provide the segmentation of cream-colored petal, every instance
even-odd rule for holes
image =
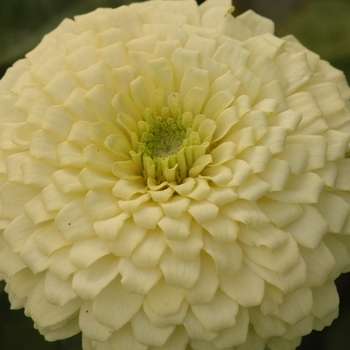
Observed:
[[[294,92],[311,77],[312,73],[308,64],[306,55],[304,52],[300,52],[293,55],[289,55],[285,53],[277,57],[275,61],[278,67],[286,77],[288,81],[288,87],[285,91],[287,95]]]
[[[343,160],[339,160],[336,162],[337,168],[337,176],[335,182],[335,188],[341,190],[349,190],[349,183],[348,178],[350,163],[349,159],[341,159]]]
[[[324,191],[320,196],[319,200],[316,206],[323,218],[328,224],[328,231],[336,233],[341,233],[344,226],[349,217],[350,213],[350,204],[345,201],[344,199],[339,196]]]
[[[122,257],[118,265],[119,271],[122,277],[121,281],[122,287],[126,290],[131,293],[135,293],[144,295],[158,282],[162,275],[161,271],[159,267],[141,268],[137,267],[132,261],[131,259]]]
[[[37,225],[44,222],[54,219],[57,212],[51,212],[47,211],[43,202],[40,195],[38,195],[28,202],[24,207],[24,212],[29,219],[35,224]]]
[[[280,349],[282,348],[288,350],[292,350],[299,346],[301,342],[301,337],[297,337],[296,339],[290,340],[288,338],[288,340],[282,337],[276,337],[269,339],[267,342],[268,346],[272,348],[270,349]]]
[[[92,167],[97,170],[105,172],[110,173],[115,171],[115,163],[117,163],[115,157],[111,152],[104,149],[94,144],[91,144],[83,149],[83,161],[87,163]],[[119,176],[119,173],[114,175]],[[128,174],[128,172],[125,173]]]
[[[101,102],[105,99],[105,101],[113,96],[107,92],[108,90],[107,86],[113,86],[112,70],[107,63],[101,61],[94,64],[87,68],[76,73],[76,77],[84,88],[88,89],[89,91],[85,96],[87,104],[93,111],[98,119],[104,119],[103,115],[99,113],[98,105],[102,106]],[[98,103],[96,100],[97,95],[96,93],[97,91],[104,92],[105,96],[98,98]],[[111,109],[109,103],[104,110]],[[97,104],[93,103],[97,102]]]
[[[238,118],[237,111],[235,107],[231,107],[224,110],[217,116],[216,121],[216,128],[213,135],[213,141],[217,141],[224,137],[230,129],[231,127],[237,123],[239,119]]]
[[[140,308],[144,300],[144,295],[131,294],[122,288],[119,277],[117,277],[100,292],[93,301],[93,313],[98,321],[116,330],[119,329],[129,322],[131,318],[135,315]]]
[[[79,48],[75,51],[67,56],[67,64],[69,68],[73,70],[78,71],[86,69],[96,63],[96,54],[97,48],[92,45],[87,45]]]
[[[98,191],[90,190],[85,197],[84,202],[84,208],[93,220],[102,220],[106,218],[112,217],[120,213],[120,209],[117,203],[117,199],[108,191]]]
[[[275,286],[280,289],[285,293],[291,292],[302,286],[305,282],[306,278],[306,269],[304,261],[300,258],[296,266],[292,270],[285,274],[280,274],[259,265],[249,259],[245,259],[246,265],[255,273],[269,283]]]
[[[147,229],[154,229],[164,214],[160,206],[156,205],[152,205],[151,204],[147,205],[142,205],[137,212],[133,214],[133,217],[136,224],[137,225],[142,228]]]
[[[95,236],[92,222],[88,215],[84,211],[82,202],[81,200],[77,200],[71,202],[67,204],[60,210],[55,219],[55,224],[61,235],[63,239],[68,240],[74,240],[78,239],[91,238]]]
[[[82,185],[79,179],[80,169],[69,168],[67,169],[61,169],[56,171],[52,176],[52,181],[55,186],[63,193],[77,192],[81,192],[85,191],[85,189]]]
[[[10,248],[9,247],[4,241],[0,235],[0,244],[1,253],[4,257],[4,261],[0,262],[1,269],[2,273],[1,274],[1,278],[5,278],[6,276],[10,277],[13,275],[26,268],[26,266],[19,256],[18,254],[14,255]],[[11,264],[6,263],[11,260]],[[21,303],[20,307],[23,307],[23,304]]]
[[[147,230],[139,227],[133,222],[129,219],[124,222],[122,227],[116,232],[116,237],[108,243],[108,247],[111,251],[113,253],[117,256],[121,256],[130,257],[133,251],[144,238],[146,234]]]
[[[338,277],[342,272],[347,270],[347,266],[349,266],[350,257],[346,247],[338,238],[333,235],[328,235],[324,238],[323,242],[324,242],[336,261],[336,266],[332,272],[329,277],[330,279],[334,279]]]
[[[148,293],[146,299],[150,308],[156,313],[161,316],[165,317],[177,314],[179,310],[184,299],[185,292],[182,288],[171,286],[162,278]]]
[[[216,268],[218,274],[225,274],[233,276],[240,270],[242,264],[243,256],[242,250],[240,246],[236,243],[218,243],[212,238],[208,235],[204,235],[204,245],[203,250],[211,256],[214,261]]]
[[[322,286],[313,288],[312,287],[313,304],[311,312],[314,316],[321,319],[326,317],[334,312],[338,308],[339,298],[334,282],[329,281]]]
[[[190,200],[188,198],[182,197],[174,197],[170,202],[162,203],[161,202],[161,206],[166,216],[172,218],[178,219],[182,217],[183,215],[187,210],[190,204]]]
[[[229,186],[241,186],[251,174],[252,172],[252,168],[246,161],[239,159],[235,159],[225,164],[231,169],[232,175],[232,180],[226,185]]]
[[[208,201],[195,201],[197,202],[192,201],[190,207],[189,205],[188,211],[192,216],[199,224],[203,224],[204,223],[209,222],[217,217],[219,210],[219,209],[215,204]]]
[[[83,148],[91,143],[91,142],[88,136],[89,128],[91,124],[91,122],[87,120],[80,120],[76,122],[75,122],[72,127],[69,135],[67,140],[73,143],[82,148]],[[86,111],[82,111],[82,113],[86,113]]]
[[[144,182],[140,180],[134,181],[129,181],[122,179],[120,179],[115,185],[113,189],[113,195],[119,198],[129,200],[134,195],[138,193],[139,193],[143,194],[147,192],[147,186],[145,186]]]
[[[241,268],[237,274],[234,277],[230,276],[222,276],[220,279],[220,289],[232,299],[236,301],[240,305],[247,308],[255,306],[260,304],[262,300],[264,293],[264,288],[265,284],[263,280],[257,275],[253,272],[244,264],[242,264]]]
[[[3,232],[2,236],[13,252],[19,252],[25,243],[36,230],[35,226],[28,218],[25,214],[23,214],[18,216],[7,226]]]
[[[286,330],[285,322],[274,316],[263,315],[258,308],[259,307],[255,307],[250,309],[249,310],[250,321],[253,325],[255,330],[258,335],[265,339],[272,337],[282,336]]]
[[[9,279],[9,280],[11,284],[11,293],[12,293],[19,299],[23,299],[27,297],[29,295],[37,280],[37,277],[27,268],[23,268],[23,269],[12,275]],[[9,277],[11,274],[6,273]],[[66,302],[62,303],[65,304]],[[2,270],[3,272],[3,267]]]
[[[69,242],[63,240],[53,222],[50,222],[38,229],[35,234],[36,238],[37,248],[45,254],[50,255],[55,251],[65,246],[69,245]]]
[[[71,274],[78,270],[78,268],[71,263],[69,259],[70,247],[64,247],[60,249],[51,254],[51,255],[48,262],[48,268],[52,274],[62,280],[67,280]]]
[[[259,201],[259,207],[264,213],[271,221],[273,223],[279,228],[283,227],[293,222],[302,216],[303,210],[301,206],[296,204],[290,204],[286,203],[278,202],[264,198],[264,199]]]
[[[177,48],[173,53],[171,57],[171,62],[173,66],[175,85],[178,89],[180,86],[182,78],[189,67],[199,68],[200,57],[198,51],[194,51],[182,48]]]
[[[135,213],[139,210],[140,206],[144,203],[147,203],[150,199],[151,197],[149,193],[145,193],[144,195],[140,195],[136,196],[135,195],[133,199],[127,201],[123,201],[123,200],[118,201],[118,204],[122,210],[126,213]],[[156,208],[155,210],[155,214],[157,212]]]
[[[289,236],[287,241],[285,245],[278,249],[272,252],[269,248],[263,245],[259,247],[253,246],[248,246],[242,245],[242,249],[246,257],[253,261],[258,265],[266,268],[279,274],[284,275],[289,272],[298,265],[300,258],[298,252],[298,246],[293,239]]]
[[[219,166],[208,167],[201,171],[200,176],[202,178],[209,180],[213,182],[218,186],[222,186],[226,184],[232,180],[233,175],[229,167],[227,167],[223,165],[219,165]],[[192,175],[191,173],[190,171],[190,175]]]
[[[312,86],[305,88],[305,90],[311,93],[315,97],[317,102],[325,117],[332,115],[341,110],[345,107],[345,101],[340,97],[339,89],[334,83],[324,82],[324,83],[312,85]]]
[[[328,145],[327,152],[327,159],[332,161],[343,158],[350,140],[350,135],[334,130],[328,130],[326,133],[325,137],[327,141]]]
[[[63,166],[75,167],[82,168],[85,164],[83,160],[83,156],[82,151],[79,147],[68,141],[65,141],[58,145],[57,150],[57,154],[60,164]]]
[[[178,326],[180,327],[176,327],[174,331],[167,341],[163,346],[164,350],[185,350],[187,346],[189,339],[189,337],[184,327],[182,326]],[[158,348],[154,347],[150,347],[149,350],[155,350]]]
[[[200,254],[203,247],[202,231],[202,227],[196,223],[197,222],[192,221],[190,229],[190,233],[186,239],[169,239],[165,238],[166,243],[176,257],[183,260],[190,260],[192,261],[197,259]]]
[[[311,289],[307,288],[301,288],[292,293],[286,295],[284,300],[280,307],[280,312],[278,317],[284,321],[290,324],[294,324],[300,321],[304,318],[308,316],[313,306],[313,302],[312,293]]]
[[[321,136],[317,135],[292,135],[287,138],[286,143],[289,144],[301,144],[305,146],[308,154],[308,158],[307,163],[304,169],[306,171],[312,170],[324,167],[325,165],[327,153],[327,142],[325,138]]]
[[[268,198],[279,201],[287,203],[303,203],[307,204],[316,203],[324,186],[324,182],[315,174],[311,172],[307,172],[300,175],[299,176],[291,175],[284,190],[279,192],[272,192],[267,195]]]
[[[164,235],[169,239],[183,240],[187,238],[191,231],[190,230],[191,222],[192,218],[188,213],[184,213],[180,218],[172,218],[164,216],[158,223],[158,225],[162,230]]]
[[[148,344],[154,346],[161,347],[166,341],[173,332],[176,326],[157,327],[153,325],[143,311],[144,310],[140,310],[131,320],[131,325],[136,339],[141,343]]]
[[[182,95],[185,96],[183,103],[183,107],[185,111],[190,112],[191,112],[193,116],[194,116],[198,115],[201,111],[206,98],[206,92],[203,88],[194,87],[187,93]],[[185,85],[185,83],[182,83],[182,85]],[[187,86],[189,84],[187,83],[186,83]]]
[[[217,242],[222,243],[232,243],[236,241],[237,235],[239,231],[239,227],[236,222],[224,216],[219,213],[216,219],[209,222],[203,224],[202,227],[210,233]]]
[[[212,56],[214,52],[216,47],[216,43],[214,39],[196,35],[191,35],[186,43],[185,48],[190,50],[199,51],[201,54],[201,58],[207,57],[211,57]]]
[[[317,209],[310,205],[302,205],[303,212],[299,219],[284,228],[291,233],[296,242],[301,245],[308,248],[315,249],[318,247],[323,237],[328,231],[328,225],[327,223]]]
[[[212,157],[213,162],[211,163],[214,165],[219,165],[226,162],[227,161],[233,159],[235,156],[235,150],[236,148],[234,143],[229,141],[230,142],[226,142],[222,143],[211,152],[210,154]]]
[[[268,248],[273,252],[277,249],[282,248],[287,242],[290,236],[284,231],[276,228],[274,225],[269,224],[262,227],[253,229],[245,228],[240,227],[238,234],[239,240],[246,245],[251,246],[258,246],[256,247],[264,246]]]
[[[248,200],[254,202],[269,192],[271,188],[270,184],[269,184],[261,179],[260,177],[256,175],[251,175],[243,185],[238,188],[236,193],[238,198]]]
[[[274,31],[274,24],[271,20],[261,16],[253,11],[249,10],[238,16],[237,17],[238,20],[253,31],[254,35],[259,35],[267,33],[273,33]]]
[[[84,188],[88,190],[90,189],[93,190],[97,190],[112,189],[116,182],[116,179],[114,175],[107,174],[105,173],[89,167],[84,167],[79,174],[79,179]]]
[[[146,107],[150,107],[149,102],[151,93],[156,89],[154,84],[149,80],[144,77],[138,77],[130,84],[131,92],[133,99],[142,112]]]
[[[238,199],[231,204],[226,205],[222,208],[221,213],[225,216],[231,219],[245,224],[249,227],[257,227],[268,224],[270,220],[264,213],[256,203],[240,199]]]
[[[278,288],[266,282],[265,285],[264,296],[260,306],[260,311],[265,315],[274,315],[274,316],[278,315],[279,311],[279,306],[283,301],[284,293]]]
[[[90,124],[88,128],[88,135],[89,139],[99,147],[104,147],[106,138],[112,134],[117,133],[119,131],[115,124],[107,120],[103,120]],[[101,105],[100,108],[104,108]]]
[[[25,313],[26,315],[31,317],[40,327],[48,327],[53,326],[72,316],[77,313],[81,305],[82,301],[78,298],[72,300],[66,304],[62,307],[49,304],[45,297],[44,298],[43,289],[44,279],[39,280],[28,297],[28,300],[26,304]]]
[[[135,339],[130,323],[127,323],[126,325],[114,332],[113,333],[109,339],[109,343],[112,348],[121,349],[145,350],[147,350],[148,346],[142,344]]]
[[[104,220],[98,221],[97,221],[93,224],[93,228],[98,236],[102,239],[108,240],[109,241],[113,241],[117,236],[120,230],[123,226],[126,219],[127,220],[130,216],[130,214],[123,212],[118,215],[112,218]]]
[[[255,146],[257,147],[252,147],[248,148],[242,152],[236,157],[245,161],[251,166],[253,173],[258,173],[263,172],[266,168],[269,162],[271,155],[271,153],[268,147],[264,146]]]
[[[240,307],[236,319],[236,324],[232,328],[228,328],[224,330],[220,331],[218,336],[213,342],[219,349],[223,348],[227,348],[234,347],[237,345],[243,344],[246,342],[249,325],[249,314],[247,309]]]
[[[59,279],[48,271],[47,271],[45,275],[44,293],[45,297],[49,303],[62,307],[69,302],[77,298],[77,294],[72,290],[71,280],[63,281]]]
[[[43,253],[37,248],[35,240],[35,235],[31,235],[21,249],[20,253],[20,257],[24,264],[29,267],[34,274],[36,274],[45,270],[48,268],[48,264],[49,256]]]
[[[262,85],[262,80],[253,73],[245,66],[241,66],[235,74],[236,78],[238,78],[241,82],[238,90],[237,95],[249,96],[249,100],[254,101],[255,100],[261,91]]]
[[[224,205],[228,203],[232,202],[237,199],[237,195],[234,189],[229,187],[223,187],[225,188],[220,187],[216,187],[212,186],[211,189],[210,193],[207,197],[207,199],[211,202],[212,202],[218,206]]]
[[[193,339],[198,339],[203,340],[207,342],[210,342],[217,337],[218,333],[211,331],[207,330],[200,322],[191,309],[187,312],[187,313],[183,323],[190,338]]]
[[[61,103],[65,102],[75,88],[79,86],[77,79],[74,73],[70,71],[62,71],[57,73],[53,79],[45,86],[44,91],[50,95],[55,102]]]
[[[69,257],[72,264],[80,268],[85,269],[89,267],[93,263],[99,259],[111,253],[108,247],[107,243],[106,243],[98,238],[92,238],[90,239],[81,240],[76,242],[71,246],[70,253]]]
[[[161,256],[164,252],[166,248],[166,243],[160,230],[156,228],[155,230],[148,230],[146,235],[142,242],[137,245],[131,256],[132,260],[138,267],[142,268],[155,267],[158,263]]]
[[[59,164],[56,150],[58,145],[58,142],[50,137],[47,133],[42,130],[39,130],[34,133],[31,136],[29,148],[29,152],[31,156],[37,159],[54,166],[58,166]]]
[[[195,284],[199,277],[200,271],[200,260],[198,256],[194,261],[188,260],[183,260],[178,258],[168,250],[162,256],[160,260],[159,266],[163,273],[164,277],[166,281],[169,285],[174,286],[180,287],[186,289],[190,289]]]
[[[236,317],[239,308],[238,304],[223,293],[218,291],[211,302],[207,304],[200,304],[192,305],[192,310],[194,314],[207,330],[212,331],[218,331],[222,329],[234,326],[236,322]]]
[[[270,187],[270,191],[283,191],[288,180],[290,175],[291,169],[290,171],[290,166],[286,161],[272,158],[269,163],[265,171],[259,174],[259,177],[263,179],[267,183],[268,183]]]
[[[117,114],[117,120],[119,124],[123,126],[127,130],[131,130],[137,133],[137,128],[135,122],[140,121],[140,110],[136,103],[132,100],[130,96],[122,93],[118,93],[113,99],[111,103]]]
[[[210,257],[206,255],[201,255],[201,269],[199,277],[195,284],[190,290],[186,291],[185,296],[187,300],[191,305],[196,304],[202,304],[210,302],[213,298],[216,292],[219,285],[219,279],[216,273],[216,269],[215,265],[213,261]]]
[[[245,50],[238,45],[227,40],[225,43],[218,47],[213,56],[213,59],[228,65],[234,73],[241,67],[242,67],[248,62],[249,52]]]
[[[111,254],[96,261],[87,268],[85,269],[80,269],[74,273],[72,283],[72,287],[75,292],[83,299],[89,299],[93,300],[103,288],[107,286],[116,276],[118,273],[118,265],[119,261]]]
[[[95,318],[93,314],[92,305],[92,301],[84,301],[81,307],[79,315],[79,325],[84,335],[90,339],[96,340],[101,342],[105,342],[109,338],[113,331],[113,328],[111,328],[99,323]]]
[[[23,175],[23,184],[33,185],[39,187],[44,187],[51,182],[51,178],[57,168],[53,167],[46,163],[31,157],[22,162],[21,168]]]

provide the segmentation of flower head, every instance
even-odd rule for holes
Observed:
[[[350,158],[350,133],[349,88],[342,73],[305,48],[291,36],[280,39],[273,35],[273,22],[250,11],[234,18],[229,0],[209,0],[198,7],[195,1],[153,1],[112,9],[100,9],[64,22],[44,38],[40,45],[12,67],[0,82],[1,217],[0,270],[14,308],[23,308],[47,340],[63,339],[82,331],[84,349],[110,349],[143,350],[164,349],[263,350],[266,343],[272,350],[295,349],[303,335],[330,324],[338,313],[338,298],[334,280],[350,267]]]

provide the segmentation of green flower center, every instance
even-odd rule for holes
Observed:
[[[199,159],[207,154],[215,128],[215,122],[200,113],[194,117],[191,112],[181,110],[181,100],[180,95],[176,93],[172,93],[168,99],[168,105],[162,107],[160,112],[156,112],[150,108],[146,108],[143,114],[143,119],[134,124],[131,121],[128,127],[127,119],[131,120],[130,117],[125,118],[120,123],[127,131],[130,136],[132,148],[129,154],[132,161],[143,177],[145,181],[150,178],[155,179],[159,185],[164,182],[175,182],[180,183],[189,176],[195,176],[209,161],[205,159],[206,163],[202,162],[198,163]],[[122,164],[118,169],[118,176],[123,176]]]
[[[178,152],[183,144],[184,139],[185,135],[185,130],[178,125],[172,117],[162,117],[157,119],[157,124],[152,126],[147,136],[148,141],[146,141],[144,145],[145,149],[145,154],[149,155],[152,159],[161,158],[166,158]]]

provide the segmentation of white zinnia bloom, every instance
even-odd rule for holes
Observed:
[[[10,69],[0,83],[1,216],[0,268],[13,308],[25,308],[25,314],[33,319],[36,327],[49,341],[69,337],[82,331],[84,350],[186,350],[263,350],[266,343],[273,350],[295,349],[304,335],[329,325],[338,313],[338,295],[333,281],[350,266],[350,170],[349,147],[350,133],[349,88],[342,73],[305,48],[292,37],[276,38],[272,21],[249,11],[235,18],[229,0],[209,0],[198,7],[195,1],[153,1],[112,9],[102,9],[64,21],[31,52]]]

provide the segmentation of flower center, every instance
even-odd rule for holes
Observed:
[[[145,114],[146,116],[145,121],[138,122],[140,136],[133,135],[133,149],[130,154],[135,164],[141,168],[145,179],[150,177],[155,179],[160,183],[164,181],[172,182],[173,181],[179,181],[187,176],[187,165],[184,156],[184,146],[188,143],[187,134],[193,130],[184,126],[182,113],[178,109],[175,114],[171,112],[168,107],[162,107],[161,116],[155,117],[150,109],[146,109]]]
[[[156,126],[151,127],[151,129],[147,136],[148,141],[145,142],[145,154],[149,155],[152,159],[161,158],[165,158],[177,153],[183,144],[185,133],[185,131],[175,122],[173,118],[163,116],[161,121],[159,120]]]
[[[146,108],[143,114],[143,118],[135,124],[131,117],[123,115],[117,118],[117,122],[125,129],[130,136],[132,148],[129,153],[131,160],[142,175],[145,181],[151,178],[155,179],[159,185],[164,182],[170,183],[175,181],[179,183],[189,176],[194,176],[205,163],[198,164],[197,160],[206,154],[211,143],[212,137],[215,130],[215,122],[208,119],[203,114],[199,114],[194,117],[190,111],[181,112],[181,99],[179,93],[172,93],[168,98],[168,104],[158,109]],[[118,176],[123,177],[123,171],[118,169]],[[115,165],[121,169],[123,165]],[[196,170],[192,170],[193,166],[196,166]]]

